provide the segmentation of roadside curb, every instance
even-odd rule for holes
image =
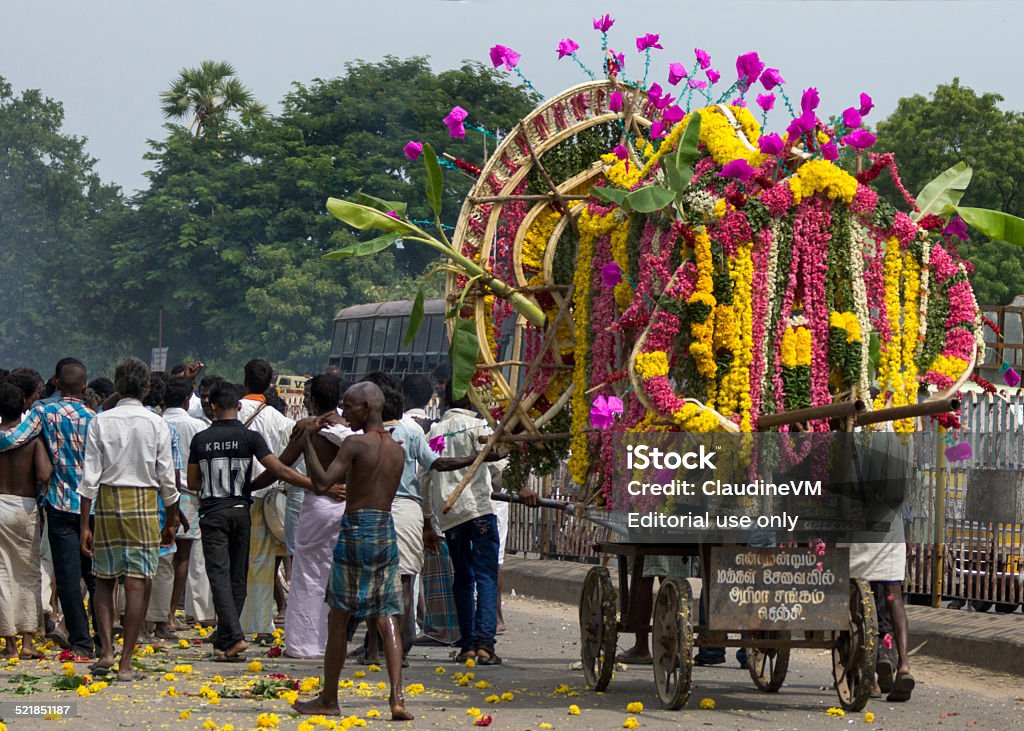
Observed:
[[[997,615],[908,605],[907,610],[911,630],[910,647],[915,648],[924,643],[918,653],[993,671],[1024,676],[1024,615]],[[502,591],[578,606],[585,576],[594,565],[564,561],[530,559],[507,555],[502,568]],[[614,562],[609,562],[609,568],[613,582],[617,587],[617,575]]]

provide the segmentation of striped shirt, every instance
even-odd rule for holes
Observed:
[[[80,498],[77,492],[83,473],[86,436],[89,424],[95,415],[79,398],[65,397],[55,401],[35,405],[19,426],[8,432],[0,432],[0,452],[21,446],[36,436],[42,435],[52,460],[54,469],[48,489],[43,498],[43,503],[61,511],[79,514]]]

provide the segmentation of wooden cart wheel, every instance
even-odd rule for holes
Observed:
[[[609,684],[614,669],[617,640],[617,592],[613,588],[607,567],[594,567],[587,573],[581,597],[579,612],[581,639],[581,656],[584,675],[588,686],[597,691],[604,691]]]
[[[778,692],[785,680],[790,658],[790,647],[768,649],[747,648],[747,668],[756,687],[760,690],[766,692]],[[773,639],[788,640],[791,633],[783,631],[767,633],[766,637]]]
[[[849,607],[850,627],[838,633],[832,652],[835,686],[842,708],[847,711],[856,712],[862,710],[868,701],[873,687],[878,648],[878,627],[873,594],[867,581],[856,579],[851,581],[850,603]]]
[[[690,694],[692,683],[692,659],[694,642],[691,611],[691,592],[689,584],[685,579],[670,577],[662,582],[655,601],[653,612],[652,642],[654,675],[659,697],[667,710],[677,710],[685,705]]]

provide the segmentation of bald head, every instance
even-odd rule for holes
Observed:
[[[83,394],[87,383],[87,374],[86,369],[81,363],[69,363],[62,366],[57,375],[57,385],[58,389],[63,395],[79,397]]]
[[[344,394],[342,401],[342,406],[345,418],[349,422],[353,429],[359,430],[381,423],[382,413],[384,402],[384,394],[378,386],[369,382],[360,382],[347,389]]]

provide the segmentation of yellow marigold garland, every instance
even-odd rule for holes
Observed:
[[[618,187],[628,190],[632,188],[643,176],[641,169],[633,162],[628,159],[621,160],[613,153],[608,153],[601,156],[601,160],[609,165],[604,174],[606,180]]]
[[[629,273],[629,253],[627,242],[631,222],[629,216],[618,224],[612,233],[610,240],[612,258],[624,274]],[[634,288],[624,275],[623,280],[614,287],[614,298],[619,311],[622,312],[629,308],[634,298]]]
[[[712,347],[715,327],[717,301],[713,293],[713,265],[710,240],[705,231],[698,231],[695,236],[694,253],[698,275],[694,292],[688,299],[688,305],[704,304],[710,312],[703,322],[691,322],[691,333],[692,339],[689,348],[699,374],[712,382],[718,372]]]
[[[745,159],[753,166],[757,166],[765,158],[760,152],[757,144],[760,136],[760,125],[748,109],[741,107],[729,106],[743,133],[754,149],[749,148],[740,141],[733,126],[723,113],[715,105],[698,110],[701,120],[699,141],[708,151],[719,166],[739,158]],[[671,131],[663,140],[656,153],[653,154],[638,175],[638,179],[646,178],[663,156],[675,149],[691,118],[688,113]]]
[[[595,242],[599,237],[612,231],[616,224],[616,212],[612,211],[605,215],[595,216],[585,209],[581,214],[578,223],[580,236],[574,276],[573,316],[574,328],[574,361],[573,378],[574,390],[571,400],[571,426],[570,455],[568,466],[572,480],[578,484],[584,484],[590,466],[587,430],[589,426],[588,384],[587,375],[588,355],[591,343],[590,332],[590,287],[592,274],[591,267]]]
[[[734,324],[732,337],[727,346],[733,352],[733,360],[729,371],[723,379],[719,400],[719,411],[726,417],[738,412],[741,417],[740,426],[742,431],[749,432],[752,428],[750,411],[752,406],[750,394],[750,370],[753,349],[752,334],[752,293],[753,265],[751,256],[752,242],[747,242],[738,247],[737,254],[730,263],[730,273],[733,283],[733,312]]]
[[[642,379],[647,379],[667,375],[669,371],[669,361],[666,351],[654,351],[637,354],[635,369]]]
[[[796,172],[789,180],[790,189],[793,195],[793,204],[798,204],[805,198],[821,193],[832,199],[839,199],[847,203],[851,202],[857,190],[857,181],[851,175],[827,160],[811,160],[800,166]]]
[[[549,206],[535,218],[523,239],[521,251],[521,260],[524,268],[538,271],[542,270],[545,253],[549,244],[556,225],[563,215]]]
[[[904,389],[901,399],[904,405],[916,402],[916,394],[918,387],[918,374],[916,362],[916,355],[919,342],[920,293],[921,277],[920,268],[912,252],[908,250],[903,254],[904,302],[901,335],[901,351],[903,372],[902,380]],[[915,419],[905,419],[893,422],[894,431],[902,433],[914,432]]]
[[[883,267],[884,277],[886,316],[890,331],[890,339],[880,342],[878,373],[879,392],[874,401],[874,409],[885,408],[888,394],[892,393],[892,406],[903,405],[903,394],[902,353],[900,333],[900,295],[899,290],[903,262],[898,241],[894,236],[887,241]]]

